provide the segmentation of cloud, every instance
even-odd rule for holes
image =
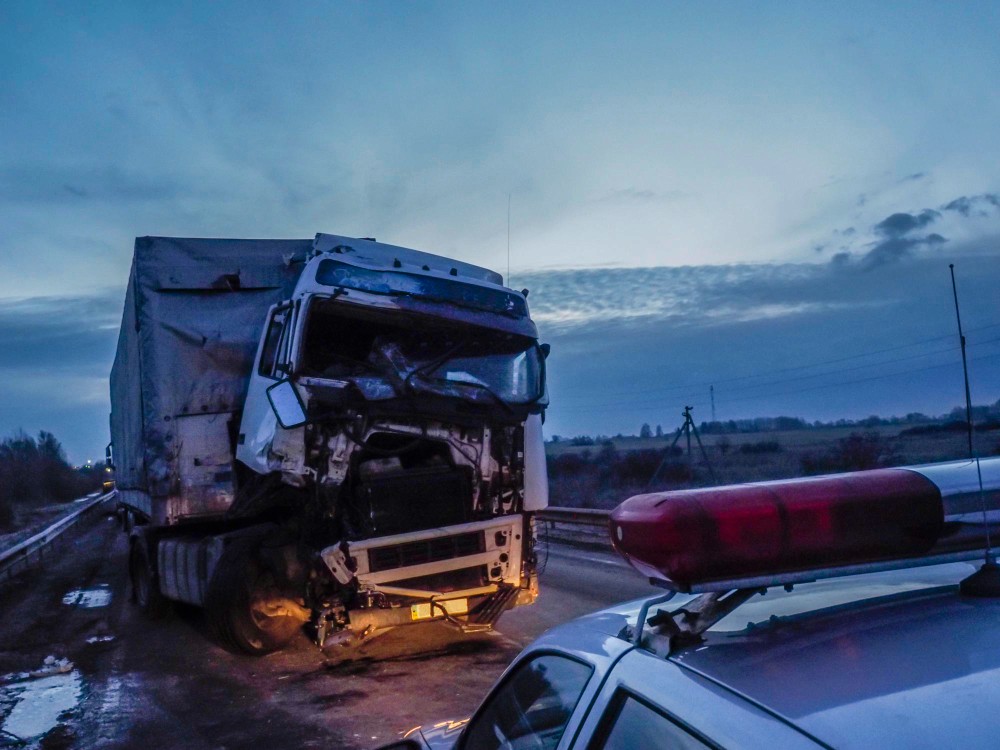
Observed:
[[[108,378],[114,355],[122,309],[122,290],[106,290],[90,295],[0,299],[0,377],[4,390],[0,405],[0,437],[22,428],[32,433],[42,429],[53,431],[63,442],[74,462],[98,456],[107,438],[107,415],[109,411]]]
[[[650,189],[642,189],[633,187],[610,191],[594,202],[601,203],[624,204],[644,204],[659,201],[677,201],[690,196],[683,191],[678,190],[658,191]]]
[[[122,291],[109,291],[94,295],[67,297],[44,297],[0,300],[0,350],[3,354],[0,370],[8,376],[42,370],[46,372],[80,373],[107,372],[110,368],[109,355],[113,356],[122,307]]]
[[[916,257],[921,253],[937,250],[951,239],[965,245],[996,231],[990,225],[1000,211],[1000,196],[991,192],[970,196],[961,196],[943,205],[939,209],[927,208],[917,211],[901,211],[892,213],[871,226],[867,232],[859,232],[852,227],[845,230],[834,230],[833,234],[842,244],[840,251],[831,256],[830,265],[841,269],[852,266],[864,271]],[[932,224],[941,231],[924,232]]]
[[[940,218],[940,213],[931,209],[926,209],[917,214],[913,214],[902,212],[892,214],[875,225],[873,228],[876,233],[893,238],[901,237],[915,230],[926,226]]]
[[[969,217],[974,210],[978,209],[977,213],[981,216],[989,216],[989,211],[987,207],[991,207],[995,209],[1000,209],[1000,195],[992,193],[985,193],[980,195],[968,196],[963,196],[955,199],[941,207],[941,211],[954,211],[965,217]]]
[[[844,250],[833,254],[828,263],[734,264],[675,267],[559,269],[518,274],[518,285],[529,288],[532,314],[543,331],[562,332],[586,328],[598,330],[625,324],[636,326],[662,320],[681,330],[728,325],[751,320],[785,318],[791,320],[827,314],[851,307],[877,306],[886,303],[884,292],[872,294],[870,298],[861,297],[847,289],[870,289],[874,279],[883,279],[887,289],[895,288],[893,279],[884,277],[887,265],[915,267],[923,261],[936,262],[935,252],[950,241],[939,232],[883,237],[854,252]],[[958,242],[952,253],[976,254],[982,251],[979,244]],[[911,227],[935,220],[926,211],[908,215]],[[906,267],[896,273],[910,273]]]
[[[0,200],[15,202],[60,203],[85,200],[104,201],[117,203],[172,201],[182,193],[179,184],[170,178],[160,176],[155,178],[131,172],[113,165],[105,166],[80,164],[72,165],[56,165],[49,162],[24,162],[6,166],[0,169]]]
[[[738,264],[706,266],[553,270],[520,275],[518,279],[532,291],[529,298],[533,316],[542,328],[549,330],[566,330],[583,326],[601,328],[626,322],[637,325],[643,321],[668,320],[679,328],[715,326],[742,321],[798,316],[837,309],[846,303],[837,296],[829,267],[821,264]]]
[[[948,241],[939,234],[933,233],[921,238],[893,237],[875,245],[871,250],[859,259],[860,266],[867,270],[906,258],[912,257],[916,249],[923,247],[937,247]]]

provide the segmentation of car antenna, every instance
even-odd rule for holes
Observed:
[[[966,349],[966,339],[962,328],[954,269],[954,264],[949,264],[960,344],[963,368],[966,405],[966,414],[970,460],[975,462],[978,479],[979,492],[982,503],[983,522],[986,542],[985,559],[980,569],[960,582],[960,593],[970,596],[983,597],[1000,597],[1000,567],[997,563],[992,547],[987,505],[984,491],[980,461],[975,449],[974,438],[974,425],[968,371]]]

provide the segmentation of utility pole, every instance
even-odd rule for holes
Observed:
[[[651,486],[661,470],[671,456],[674,448],[682,435],[686,437],[686,442],[689,471],[693,479],[693,456],[691,442],[692,434],[696,440],[705,465],[708,470],[714,484],[718,483],[712,467],[691,414],[692,407],[686,405],[683,412],[684,422],[677,430],[674,439],[647,484],[647,489]]]
[[[717,421],[716,416],[716,412],[714,394],[714,385],[710,385],[711,412],[711,417],[713,423]]]

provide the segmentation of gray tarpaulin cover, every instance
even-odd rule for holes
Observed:
[[[138,490],[155,498],[177,493],[180,476],[177,463],[182,451],[184,417],[218,415],[215,422],[224,427],[242,405],[254,356],[269,306],[291,295],[313,240],[249,240],[140,237],[136,241],[116,357],[111,375],[111,428],[119,490]],[[200,463],[196,454],[191,462]]]

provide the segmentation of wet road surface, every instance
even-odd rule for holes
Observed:
[[[542,594],[537,604],[505,613],[497,633],[464,637],[445,627],[401,628],[344,657],[332,660],[302,636],[282,652],[259,658],[230,653],[212,642],[199,609],[177,605],[167,618],[150,622],[129,603],[126,566],[127,539],[112,518],[96,515],[66,535],[41,569],[25,574],[0,591],[0,747],[59,748],[282,748],[287,747],[370,748],[392,741],[416,724],[468,716],[519,650],[547,628],[614,602],[650,594],[648,584],[613,555],[552,546],[541,581]]]

